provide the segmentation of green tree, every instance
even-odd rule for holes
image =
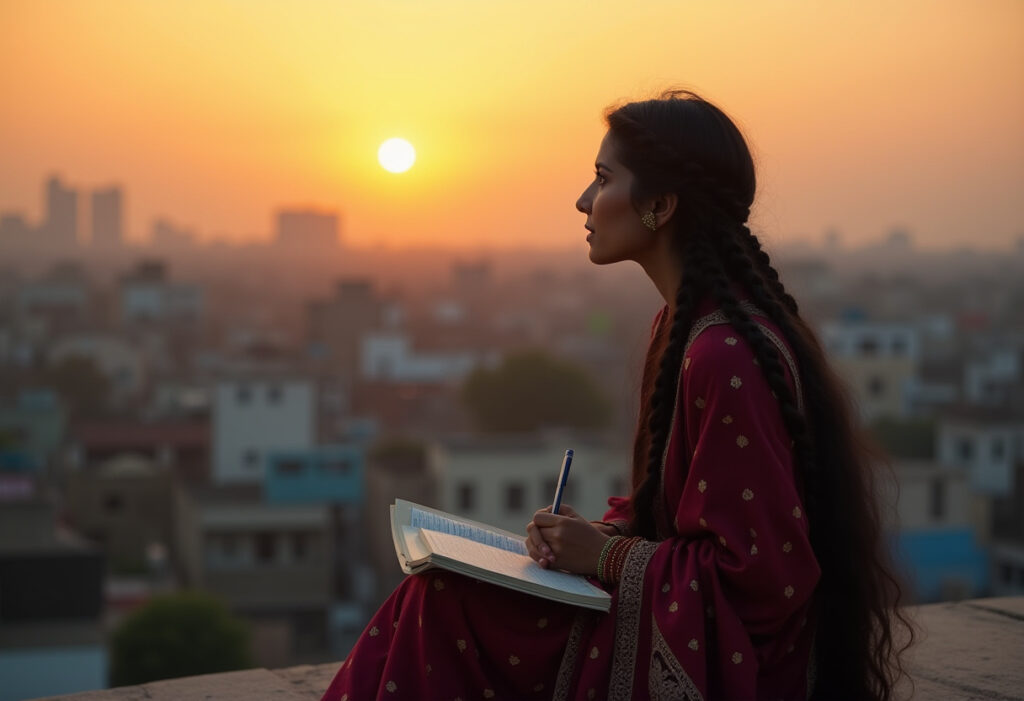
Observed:
[[[159,596],[125,618],[113,634],[111,644],[111,686],[119,686],[144,683],[150,681],[242,669],[252,667],[248,627],[213,596],[198,592],[185,592]]]
[[[463,387],[463,399],[479,428],[489,432],[525,432],[544,427],[559,427],[594,429],[606,426],[611,416],[610,403],[595,383],[583,369],[571,363],[551,356],[541,351],[526,351],[507,356],[499,367],[492,369],[477,369],[467,379]]]

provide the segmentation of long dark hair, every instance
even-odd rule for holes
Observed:
[[[634,175],[633,202],[673,192],[679,200],[671,223],[674,249],[683,271],[672,318],[664,321],[663,337],[652,345],[645,376],[633,462],[633,533],[658,540],[654,503],[661,486],[661,460],[669,434],[683,350],[699,302],[709,294],[755,353],[761,371],[777,399],[793,444],[795,473],[804,498],[811,543],[822,572],[816,595],[820,616],[816,639],[816,698],[890,699],[904,671],[899,656],[914,638],[911,624],[898,607],[901,589],[890,568],[875,490],[877,459],[860,430],[846,388],[831,369],[819,341],[799,313],[797,302],[785,289],[767,253],[746,224],[756,189],[754,162],[741,132],[720,109],[690,91],[672,90],[654,99],[609,108],[605,116],[617,157]],[[803,388],[804,412],[799,411],[777,350],[743,308],[734,291],[738,285],[777,326],[794,352]]]

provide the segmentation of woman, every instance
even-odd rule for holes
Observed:
[[[666,301],[655,320],[645,370],[629,498],[612,498],[603,522],[589,523],[567,507],[558,516],[541,510],[527,527],[528,552],[540,565],[595,576],[614,596],[609,615],[574,609],[440,572],[408,578],[377,613],[325,695],[324,699],[405,698],[712,699],[891,698],[900,668],[895,631],[906,623],[896,608],[900,590],[886,567],[869,454],[858,439],[849,406],[818,344],[746,222],[755,192],[754,166],[738,128],[717,108],[689,91],[610,109],[593,179],[576,204],[586,216],[591,260],[600,265],[629,259],[640,264]]]

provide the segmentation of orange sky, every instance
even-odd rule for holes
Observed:
[[[1009,0],[862,2],[752,2],[460,0],[175,0],[0,0],[0,211],[21,210],[34,220],[42,214],[42,179],[56,171],[77,188],[91,189],[119,181],[126,189],[129,236],[143,238],[158,215],[197,229],[202,237],[266,238],[276,207],[308,205],[342,212],[344,240],[354,245],[461,244],[475,249],[521,245],[584,246],[583,218],[572,205],[591,175],[604,106],[622,97],[644,97],[669,84],[693,87],[721,105],[740,122],[756,151],[761,185],[754,221],[770,241],[819,239],[825,227],[838,226],[850,244],[876,240],[895,224],[910,228],[921,245],[1006,247],[1024,228],[1024,2]],[[376,164],[376,147],[390,136],[402,136],[417,146],[418,163],[406,174],[389,174]]]

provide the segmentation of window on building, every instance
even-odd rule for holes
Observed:
[[[309,534],[301,532],[292,534],[292,553],[295,560],[299,562],[306,561],[308,554],[308,546]]]
[[[124,507],[124,502],[122,496],[117,493],[108,493],[103,500],[103,510],[109,514],[121,513]]]
[[[247,449],[243,455],[243,467],[249,470],[254,470],[259,468],[260,464],[260,456],[258,451],[254,449]]]
[[[279,474],[287,476],[296,476],[302,473],[304,469],[303,461],[296,459],[285,459],[277,462],[276,471]]]
[[[879,376],[871,376],[867,382],[867,388],[868,396],[876,399],[882,397],[885,392],[885,380]]]
[[[351,461],[345,458],[333,458],[324,461],[321,465],[321,471],[337,476],[343,476],[348,474],[352,468]]]
[[[505,507],[507,512],[512,513],[521,512],[525,506],[525,486],[519,483],[507,485],[505,491]]]
[[[232,560],[236,558],[238,551],[238,546],[237,537],[231,534],[226,534],[220,537],[221,553],[225,559]]]
[[[1000,581],[1006,584],[1011,583],[1012,579],[1013,569],[1009,563],[1001,563],[999,566],[999,577]]]
[[[929,511],[932,519],[937,521],[944,519],[946,512],[946,482],[940,478],[936,478],[931,481],[930,490]]]
[[[239,385],[236,389],[236,402],[241,405],[246,405],[250,403],[252,398],[251,388],[247,385]]]
[[[898,356],[903,356],[907,354],[908,348],[906,340],[902,337],[896,337],[892,339],[890,348],[893,355]]]
[[[962,438],[957,441],[957,446],[956,451],[961,460],[966,461],[971,461],[974,456],[974,446],[972,441],[968,438]]]
[[[272,563],[275,559],[275,538],[273,533],[267,532],[258,532],[255,536],[255,548],[256,562],[263,564]]]
[[[280,404],[283,398],[283,390],[281,386],[273,383],[268,389],[268,400],[270,404]]]
[[[475,506],[475,484],[464,482],[458,485],[456,491],[456,500],[459,511],[465,512],[474,510]]]
[[[550,505],[554,498],[555,492],[557,488],[557,478],[546,478],[542,487],[543,491],[542,495],[544,502],[544,506]],[[563,490],[562,502],[571,504],[574,499],[574,483],[571,479],[566,484]]]
[[[861,355],[871,357],[878,354],[879,346],[877,339],[868,337],[870,338],[862,338],[858,344],[858,349]]]
[[[991,444],[991,458],[995,461],[1001,461],[1005,458],[1006,452],[1006,447],[1003,438],[993,438]]]

